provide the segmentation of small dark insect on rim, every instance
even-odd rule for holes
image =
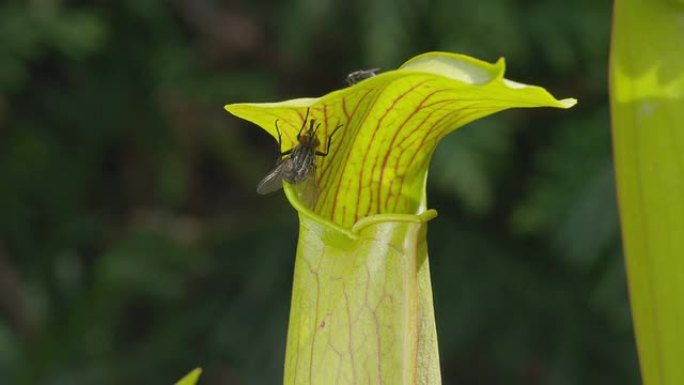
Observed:
[[[359,70],[355,71],[348,74],[345,80],[348,85],[351,86],[356,84],[366,79],[376,76],[380,69],[381,68],[371,68],[373,69]]]

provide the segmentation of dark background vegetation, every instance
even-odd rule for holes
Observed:
[[[346,73],[363,68],[394,68],[413,55],[432,50],[460,51],[491,62],[505,55],[510,79],[542,85],[559,97],[577,97],[581,103],[570,111],[544,109],[507,111],[476,122],[455,132],[441,144],[431,167],[428,202],[441,213],[430,225],[429,238],[444,384],[637,384],[639,379],[622,263],[612,172],[606,85],[611,2],[550,0],[376,0],[328,1],[111,0],[107,1],[9,0],[0,4],[0,384],[169,384],[198,364],[206,368],[202,384],[281,384],[297,220],[282,194],[256,196],[255,185],[274,163],[276,143],[258,128],[224,113],[223,104],[241,101],[273,101],[302,96],[318,96],[342,86]]]

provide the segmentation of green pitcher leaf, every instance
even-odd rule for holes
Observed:
[[[225,107],[230,113],[257,124],[281,142],[281,151],[285,152],[310,139],[299,134],[303,128],[317,127],[315,167],[313,174],[302,183],[284,185],[286,196],[299,213],[300,223],[287,347],[284,384],[289,385],[349,384],[435,385],[441,383],[426,241],[426,223],[437,214],[426,207],[425,186],[429,161],[440,139],[455,129],[473,120],[507,108],[543,106],[569,108],[577,102],[573,99],[557,100],[542,88],[504,80],[504,61],[490,64],[462,55],[436,52],[417,56],[395,70],[386,72],[318,98],[301,98],[278,103],[234,104]]]
[[[177,382],[176,381],[175,385],[196,385],[202,372],[202,368],[196,368],[189,373]]]
[[[644,384],[684,384],[684,217],[684,51],[681,46],[684,39],[684,7],[681,1],[660,1],[620,0],[615,2],[614,24],[611,48],[611,114],[616,177],[625,256],[631,305],[642,374]]]

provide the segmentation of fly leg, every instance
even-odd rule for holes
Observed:
[[[278,134],[279,152],[281,157],[288,155],[292,152],[292,149],[282,152],[282,138],[281,133],[278,126],[278,121],[277,119],[275,123],[277,134]]]
[[[306,111],[306,114],[304,120],[300,129],[297,136],[297,139],[298,141],[301,136],[303,131],[306,126],[306,122],[307,122],[310,110],[309,106]],[[313,125],[313,119],[311,124]]]
[[[325,152],[319,151],[315,151],[315,155],[324,157],[327,156],[330,148],[331,141],[333,136],[338,130],[340,128],[344,125],[341,124],[336,127],[328,137],[327,143],[326,144],[326,148]]]

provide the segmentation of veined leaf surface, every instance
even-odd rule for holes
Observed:
[[[567,108],[575,104],[575,99],[557,100],[542,88],[504,80],[504,61],[491,64],[462,55],[435,52],[417,56],[400,67],[321,97],[296,99],[278,103],[234,104],[225,107],[232,114],[255,123],[277,139],[276,120],[282,135],[282,148],[286,151],[299,143],[298,132],[312,118],[319,124],[319,150],[330,154],[325,157],[317,157],[315,175],[301,185],[285,185],[285,194],[299,213],[300,224],[287,348],[284,384],[289,385],[353,384],[435,385],[440,383],[439,363],[426,242],[426,222],[437,214],[426,207],[425,186],[429,161],[440,139],[457,128],[471,121],[508,108],[545,106]],[[331,132],[340,125],[341,129],[332,137],[329,149],[325,147]]]

